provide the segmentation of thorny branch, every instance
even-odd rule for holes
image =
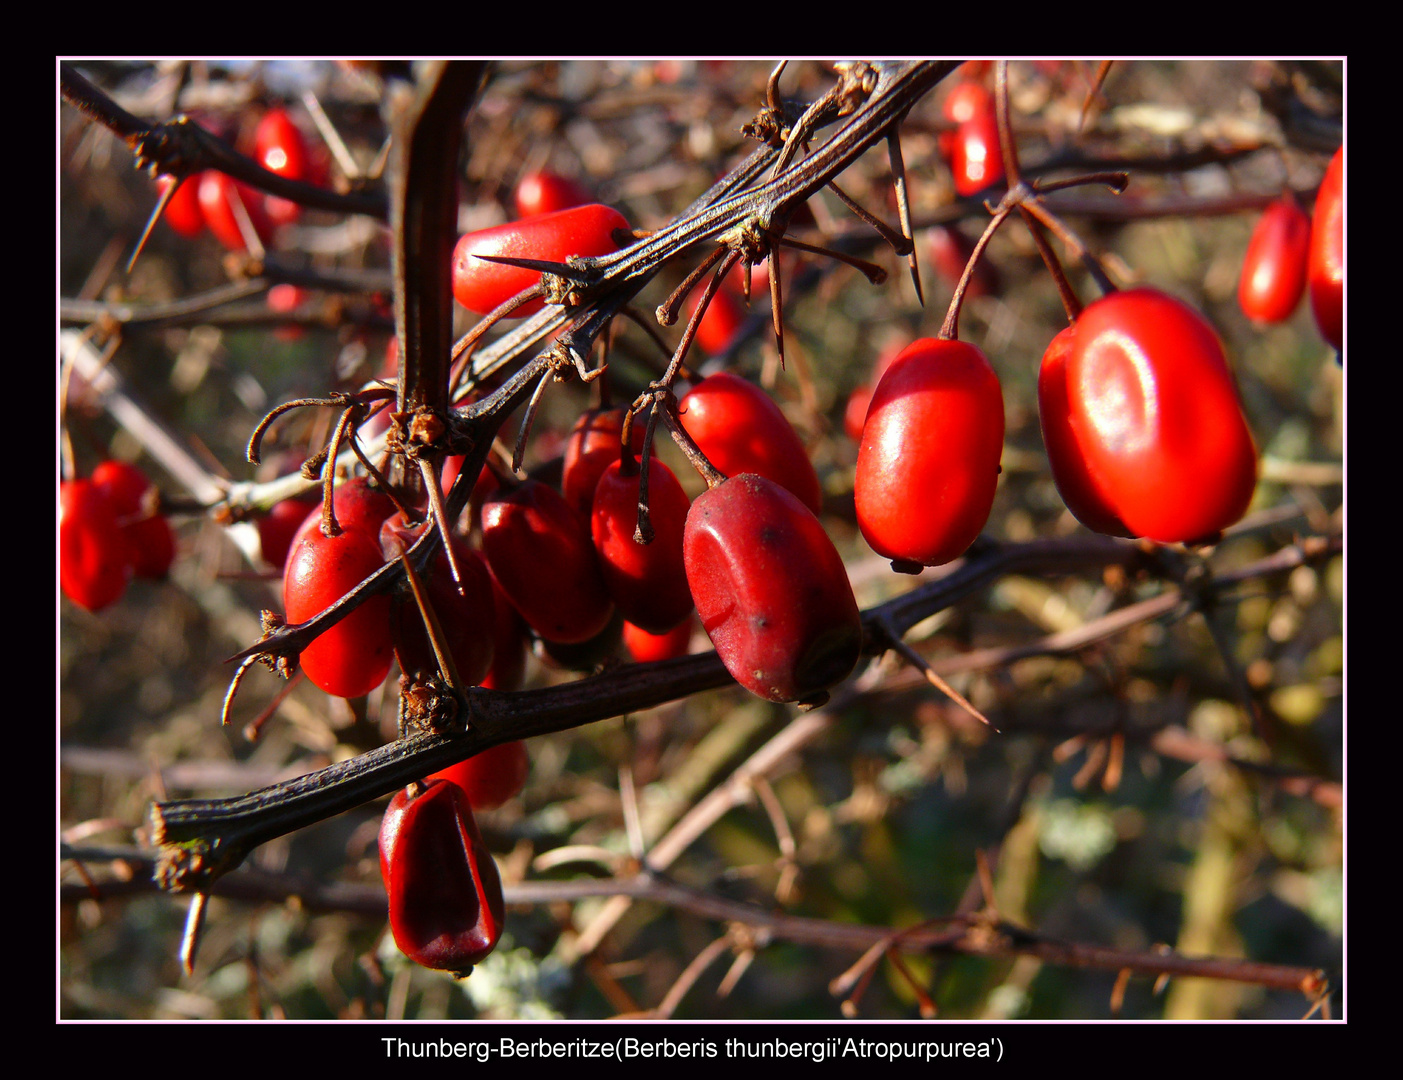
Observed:
[[[569,729],[726,685],[731,679],[714,652],[646,665],[627,665],[610,672],[551,688],[507,693],[474,687],[468,690],[460,708],[467,730],[452,734],[415,734],[315,773],[236,798],[158,802],[152,809],[153,839],[166,850],[158,871],[163,886],[177,890],[200,887],[238,865],[254,847],[285,833],[345,811],[499,743]],[[1142,565],[1143,553],[1138,546],[1097,537],[998,546],[988,554],[968,558],[948,575],[864,612],[867,656],[883,650],[888,626],[902,631],[1009,573],[1059,575],[1112,565],[1130,568]],[[1339,537],[1284,549],[1269,559],[1263,572],[1272,573],[1331,555],[1340,549]],[[1206,577],[1199,589],[1212,589],[1212,579]]]

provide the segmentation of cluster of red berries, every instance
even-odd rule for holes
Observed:
[[[169,524],[156,508],[159,496],[144,473],[128,463],[109,460],[98,465],[89,478],[62,481],[60,491],[60,586],[66,596],[91,612],[108,606],[121,597],[132,577],[159,579],[167,574],[175,553],[175,539]]]
[[[164,209],[163,218],[178,234],[194,239],[207,227],[224,246],[236,252],[247,248],[244,221],[265,244],[277,227],[296,223],[302,210],[298,204],[275,196],[265,195],[217,170],[208,170],[181,182]],[[289,179],[324,185],[327,176],[324,160],[311,153],[299,128],[285,110],[274,107],[263,116],[254,131],[252,151],[256,160],[270,171]],[[158,177],[158,188],[163,195],[177,180],[170,175]]]
[[[863,645],[861,617],[841,557],[818,519],[823,491],[803,443],[772,399],[749,381],[723,372],[697,382],[678,404],[681,424],[718,473],[695,502],[658,458],[648,458],[646,531],[639,518],[642,424],[636,416],[626,438],[624,409],[590,410],[575,425],[566,446],[559,490],[542,481],[504,482],[485,469],[486,498],[475,506],[480,549],[455,535],[452,561],[441,551],[419,579],[433,614],[435,647],[409,587],[371,598],[305,646],[299,664],[312,682],[333,696],[362,696],[383,682],[396,658],[408,683],[450,676],[459,684],[511,690],[522,685],[529,634],[549,651],[594,657],[623,641],[639,661],[683,655],[698,620],[731,675],[751,692],[773,701],[814,701],[853,670]],[[1171,296],[1143,288],[1113,293],[1090,305],[1047,348],[1038,385],[1042,425],[1056,483],[1073,515],[1096,531],[1168,542],[1207,540],[1243,515],[1255,486],[1258,457],[1220,344],[1204,317]],[[869,544],[902,571],[944,563],[961,556],[987,523],[997,486],[1005,425],[1000,381],[981,349],[959,340],[921,339],[886,353],[865,401],[850,403],[847,428],[860,442],[854,487],[858,523]],[[420,964],[464,974],[494,948],[504,923],[501,880],[472,815],[520,792],[530,763],[520,742],[492,749],[396,794],[379,832],[381,860],[396,943]],[[266,559],[283,567],[287,622],[309,621],[414,544],[425,528],[364,479],[350,479],[334,491],[337,535],[325,535],[320,505],[309,499],[276,507],[260,525]],[[519,220],[462,236],[453,255],[453,294],[467,310],[486,315],[537,283],[539,273],[478,257],[501,256],[556,262],[617,251],[630,224],[571,180],[539,172],[517,189]],[[110,603],[159,545],[140,530],[165,529],[169,565],[169,527],[139,508],[147,485],[95,476],[64,485],[64,591],[88,607]],[[958,192],[973,195],[1004,177],[992,95],[980,81],[965,79],[945,99],[946,116],[957,128],[947,147]],[[1327,175],[1309,242],[1312,300],[1326,337],[1339,340],[1339,224],[1339,156]],[[166,210],[172,226],[205,223],[230,247],[243,245],[229,202],[272,218],[276,200],[257,201],[219,173],[200,177],[194,210],[179,191]],[[287,115],[276,109],[258,127],[258,157],[275,172],[306,178],[306,150]],[[739,323],[738,286],[730,275],[698,328],[702,349],[727,348]],[[1283,202],[1248,260],[1277,265],[1300,246],[1299,225]],[[1250,294],[1279,304],[1280,283],[1259,287],[1255,276]],[[541,309],[537,298],[510,311],[516,319]],[[944,234],[945,246],[969,256],[958,234]]]
[[[1343,346],[1343,146],[1330,161],[1317,195],[1313,217],[1307,215],[1291,193],[1284,194],[1266,210],[1255,228],[1245,255],[1238,293],[1241,310],[1256,322],[1270,324],[1289,319],[1309,285],[1312,310],[1322,337],[1338,350]]]

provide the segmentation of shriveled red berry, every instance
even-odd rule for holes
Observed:
[[[846,678],[860,655],[863,634],[858,609],[841,557],[816,517],[795,497],[775,482],[752,473],[733,477],[697,497],[688,515],[684,544],[687,576],[701,622],[731,676],[754,693],[775,702],[807,699]]]
[[[396,944],[407,957],[426,967],[465,975],[495,949],[505,923],[505,908],[499,872],[481,837],[467,796],[457,784],[435,779],[419,790],[419,785],[396,792],[385,813],[379,835],[381,872],[388,894],[389,922]]]

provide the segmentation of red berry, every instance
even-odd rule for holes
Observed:
[[[1342,145],[1330,162],[1317,196],[1312,224],[1309,266],[1309,281],[1312,311],[1322,336],[1337,349],[1343,348],[1343,290],[1344,268],[1343,237],[1343,152]]]
[[[579,183],[554,173],[543,170],[527,174],[520,179],[515,194],[515,205],[518,216],[524,218],[568,209],[593,202],[593,196]]]
[[[842,560],[817,518],[798,499],[777,484],[753,473],[729,479],[695,499],[687,520],[683,547],[687,576],[701,622],[731,676],[754,693],[775,702],[805,699],[841,681],[852,671],[860,653],[863,636],[859,612]]]
[[[467,797],[458,785],[435,779],[415,795],[416,787],[396,792],[385,813],[379,836],[381,872],[387,890],[389,921],[397,945],[406,956],[423,966],[464,975],[492,951],[500,937],[506,919],[500,876],[479,832]]]
[[[614,230],[629,230],[627,220],[614,209],[596,203],[507,223],[461,236],[452,254],[453,295],[464,308],[480,315],[486,314],[540,280],[538,271],[480,260],[475,255],[507,256],[562,263],[570,256],[601,256],[619,249],[613,237]],[[542,300],[533,300],[512,311],[513,319],[535,314],[544,306]]]
[[[313,172],[306,143],[301,132],[285,110],[276,107],[263,116],[255,130],[255,157],[269,171],[292,180],[309,181]],[[275,225],[293,225],[301,216],[301,206],[293,201],[270,195],[263,198],[262,204],[268,218]]]
[[[993,98],[987,92],[979,102],[969,100],[970,116],[959,123],[948,150],[956,191],[963,196],[975,195],[1004,178],[1004,167]]]
[[[495,579],[530,627],[544,639],[567,644],[588,641],[607,627],[614,610],[603,583],[587,526],[554,490],[536,481],[528,481],[509,491],[500,491],[482,505],[482,548]]]
[[[235,208],[236,204],[243,208],[260,240],[266,243],[271,231],[256,191],[218,171],[208,170],[199,176],[198,198],[204,220],[219,241],[232,251],[244,251],[247,245],[240,218]]]
[[[1116,514],[1110,500],[1091,471],[1071,424],[1069,400],[1066,379],[1066,360],[1072,346],[1074,327],[1068,327],[1055,336],[1045,352],[1040,368],[1038,390],[1041,428],[1055,483],[1066,506],[1076,519],[1094,531],[1105,534],[1128,537],[1132,534]]]
[[[269,289],[266,298],[266,302],[270,311],[280,314],[289,314],[296,311],[299,306],[306,301],[310,295],[308,291],[298,286],[286,283],[280,283]]]
[[[694,608],[683,563],[683,537],[690,501],[671,470],[654,456],[649,462],[648,487],[649,516],[654,535],[651,543],[645,545],[635,541],[641,474],[639,460],[615,460],[602,474],[594,498],[591,520],[593,542],[608,592],[625,620],[655,633],[666,632],[682,620]]]
[[[970,60],[961,64],[956,73],[959,78],[967,84],[976,80],[986,79],[994,62],[990,60]]]
[[[87,478],[62,482],[60,489],[60,583],[63,593],[76,603],[90,611],[100,610],[120,598],[132,574],[132,564],[126,538],[117,523],[117,515],[106,492]]]
[[[428,780],[442,779],[454,783],[464,791],[474,811],[495,809],[517,795],[524,787],[529,772],[530,760],[524,741],[515,740],[492,747],[456,764],[429,776]]]
[[[724,285],[714,295],[698,325],[694,341],[704,351],[713,355],[721,354],[727,349],[744,322],[746,314],[742,300],[733,295]],[[688,319],[695,312],[704,290],[698,289],[693,295],[688,306]]]
[[[855,442],[860,442],[863,428],[873,393],[873,386],[863,385],[854,389],[850,394],[844,413],[844,431]]]
[[[854,389],[849,396],[844,415],[844,430],[854,442],[861,443],[862,434],[874,390],[887,370],[902,350],[903,346],[897,345],[884,348],[875,361],[868,383]]]
[[[627,621],[623,628],[623,642],[635,662],[644,663],[669,659],[688,655],[695,621],[690,615],[672,629],[660,634],[653,634]]]
[[[281,283],[272,287],[267,294],[266,302],[270,311],[279,314],[292,314],[310,297],[309,291],[288,283]],[[274,336],[283,341],[294,342],[302,339],[305,335],[304,329],[296,325],[283,325],[273,329]]]
[[[1112,293],[1088,306],[1070,329],[1065,365],[1070,424],[1090,474],[1118,518],[1135,535],[1163,542],[1203,540],[1241,519],[1251,499],[1257,477],[1257,454],[1220,341],[1204,317],[1182,302],[1154,289],[1142,288]]]
[[[92,482],[106,494],[126,538],[135,576],[147,579],[160,579],[166,577],[175,554],[174,535],[167,520],[155,511],[156,494],[150,481],[139,469],[128,463],[110,460],[99,464],[91,475]]]
[[[283,108],[272,108],[261,118],[255,131],[255,156],[262,166],[275,174],[294,180],[306,180],[309,174],[309,160],[306,143],[300,130]]]
[[[394,655],[390,621],[391,597],[381,594],[362,603],[351,613],[315,638],[301,653],[300,664],[310,681],[330,695],[349,698],[362,696],[385,681]],[[284,598],[288,623],[299,624],[312,618],[347,593],[384,563],[377,534],[362,526],[343,524],[343,530],[337,537],[327,537],[315,526],[294,546],[284,572]]]
[[[725,371],[702,380],[681,400],[679,412],[683,426],[709,460],[723,475],[734,476],[748,472],[765,476],[790,491],[815,513],[821,510],[822,493],[817,474],[798,435],[773,400],[765,392],[748,381]]]
[[[334,490],[333,506],[338,524],[344,529],[358,529],[378,539],[381,524],[398,509],[388,495],[373,486],[367,477],[353,477],[337,485]],[[314,531],[320,533],[322,514],[321,496],[315,493],[309,496],[315,500],[293,537],[290,547],[295,549],[300,542]]]
[[[261,551],[264,561],[280,570],[284,567],[295,536],[305,521],[316,511],[315,524],[320,522],[320,502],[314,494],[285,500],[274,505],[267,514],[258,520]]]
[[[588,521],[599,478],[608,466],[619,459],[622,446],[622,426],[626,410],[617,408],[607,410],[591,409],[582,414],[574,425],[565,447],[561,483],[561,490],[566,502]],[[641,453],[645,429],[644,417],[636,417],[631,426],[631,446],[635,454]]]
[[[204,228],[205,222],[200,206],[198,193],[199,177],[195,176],[185,180],[168,202],[163,212],[163,220],[177,233],[188,238],[197,237]],[[162,175],[157,178],[158,192],[163,195],[176,181],[172,175]]]
[[[1310,218],[1288,192],[1268,207],[1255,227],[1245,254],[1238,294],[1241,309],[1250,318],[1259,323],[1278,323],[1290,317],[1305,290],[1311,233]]]
[[[948,121],[958,124],[967,122],[979,114],[994,111],[994,101],[991,93],[982,82],[977,81],[974,74],[965,71],[966,76],[952,86],[942,105],[942,113]]]
[[[554,642],[544,638],[538,638],[535,643],[535,654],[549,666],[556,669],[589,674],[597,673],[617,658],[622,641],[622,633],[625,621],[616,609],[604,628],[592,637],[582,642],[568,643]]]
[[[875,551],[895,561],[937,566],[961,556],[987,522],[997,485],[1004,430],[1004,416],[1000,382],[982,351],[961,341],[924,338],[912,343],[896,358],[874,391],[860,445],[855,480],[855,503],[860,530]]]

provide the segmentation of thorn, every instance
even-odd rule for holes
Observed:
[[[623,764],[619,769],[620,797],[627,837],[632,857],[642,865],[646,859],[646,850],[637,797],[631,768]]]
[[[444,507],[442,493],[438,475],[427,460],[420,458],[417,463],[426,488],[434,520],[440,533],[445,554],[449,565],[452,578],[460,595],[464,595],[461,572],[450,541],[451,529]]]
[[[554,373],[553,369],[549,369],[543,374],[534,391],[523,420],[514,449],[512,459],[512,469],[517,475],[521,473],[525,444],[543,395],[546,384],[550,381]]]
[[[914,251],[914,243],[909,237],[899,232],[864,208],[848,195],[835,182],[830,181],[828,186],[851,211],[880,234],[898,255],[906,255]]]
[[[571,267],[563,263],[506,256],[494,256],[474,254],[473,257],[485,261],[508,265],[550,274],[568,279],[583,284],[591,284],[595,278],[589,272]]]
[[[179,957],[182,968],[186,975],[192,975],[200,937],[203,928],[209,895],[203,892],[197,892],[191,897],[179,952]]]
[[[767,81],[766,94],[767,104],[771,110],[778,111],[780,107],[780,100],[778,90],[779,81],[789,61],[785,59],[779,62],[770,75]]]
[[[724,999],[728,996],[755,958],[755,950],[747,949],[738,954],[730,968],[717,988],[717,996]]]
[[[922,1019],[934,1019],[938,1011],[934,1001],[916,979],[900,958],[894,946],[886,955],[888,960],[899,974],[903,977],[917,999],[919,1011]]]
[[[924,307],[924,299],[912,230],[909,200],[909,194],[900,142],[899,129],[894,125],[888,135],[888,146],[902,235],[911,248],[907,256],[908,264],[919,303]]]
[[[142,234],[136,244],[126,266],[126,273],[131,274],[136,261],[153,230],[156,223],[184,180],[175,180],[161,195],[146,224]]]
[[[902,640],[890,626],[886,626],[887,635],[894,649],[905,659],[919,670],[927,680],[970,715],[998,734],[1000,730],[993,725],[990,720],[947,683],[914,648]]]
[[[406,552],[401,548],[400,560],[422,618],[441,673],[455,694],[462,695],[464,691],[441,624],[437,618],[427,593]]]
[[[265,258],[266,252],[262,240],[253,224],[250,214],[236,185],[230,185],[228,192],[228,205],[234,212],[241,233],[250,256],[260,262]]]

